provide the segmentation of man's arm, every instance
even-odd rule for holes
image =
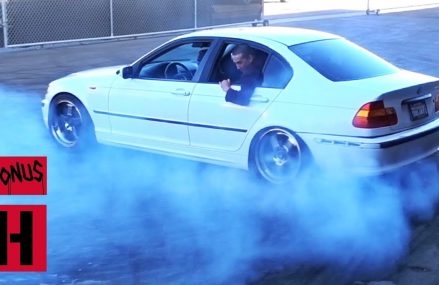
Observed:
[[[241,90],[237,91],[230,87],[230,80],[225,80],[221,82],[221,87],[226,92],[225,101],[245,106],[249,105],[251,97],[253,94],[256,87],[259,86],[261,81],[260,76],[253,74],[254,75],[244,76],[241,79]]]

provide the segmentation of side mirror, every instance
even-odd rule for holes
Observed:
[[[131,66],[127,66],[122,69],[122,77],[125,79],[129,78],[133,78],[133,67]]]

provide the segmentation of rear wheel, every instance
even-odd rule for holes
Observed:
[[[283,184],[294,180],[298,175],[304,165],[304,149],[303,145],[297,137],[290,131],[280,128],[272,128],[264,131],[255,138],[252,147],[252,165],[257,175],[272,183],[279,184]]]
[[[54,98],[50,106],[49,121],[49,129],[52,136],[59,145],[64,147],[73,149],[82,148],[95,141],[92,121],[87,111],[81,102],[73,96],[68,94],[62,94]]]

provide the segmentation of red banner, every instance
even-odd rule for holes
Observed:
[[[0,157],[0,195],[47,195],[47,157]]]
[[[47,231],[46,216],[47,212],[46,205],[0,205],[0,271],[47,271]]]

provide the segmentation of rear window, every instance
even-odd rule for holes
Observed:
[[[290,80],[292,76],[293,72],[289,66],[281,60],[276,56],[272,55],[266,65],[263,76],[263,80],[262,87],[272,88],[276,88],[280,89],[285,87]]]
[[[291,46],[288,48],[322,75],[332,81],[347,81],[375,77],[389,74],[397,72],[397,68],[384,60],[364,49],[344,39],[331,39],[312,42]]]

